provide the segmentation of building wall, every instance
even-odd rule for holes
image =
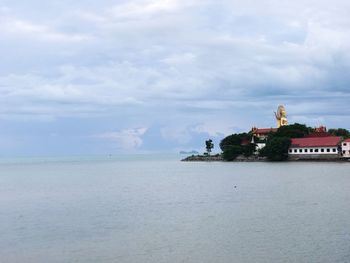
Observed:
[[[301,148],[295,147],[291,147],[289,150],[289,155],[315,155],[313,154],[322,155],[333,154],[338,155],[338,151],[337,147],[299,147]]]
[[[292,160],[317,160],[324,159],[322,160],[334,159],[338,159],[340,158],[338,154],[310,154],[306,155],[300,154],[296,154],[292,155],[289,155],[289,159]]]
[[[349,158],[350,158],[350,142],[343,142],[342,145],[342,157]]]
[[[265,147],[266,143],[256,143],[256,150],[258,151]]]
[[[301,148],[295,147],[291,147],[288,153],[290,158],[293,159],[328,159],[337,158],[339,157],[339,153],[337,147],[299,147]]]

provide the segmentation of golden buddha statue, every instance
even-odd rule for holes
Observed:
[[[275,111],[275,115],[277,122],[277,126],[278,128],[282,126],[288,125],[288,123],[286,111],[283,105],[279,105],[277,110],[277,114]]]

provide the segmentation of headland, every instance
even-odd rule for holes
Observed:
[[[318,127],[310,127],[305,124],[296,123],[292,124],[288,124],[287,114],[284,106],[280,105],[275,113],[277,127],[263,128],[258,128],[254,126],[249,132],[232,134],[222,139],[219,146],[222,152],[219,154],[211,155],[211,151],[214,146],[211,139],[206,141],[206,152],[202,155],[192,155],[182,160],[184,161],[237,161],[244,162],[267,161],[341,161],[341,162],[350,160],[350,132],[343,128],[338,128],[328,129],[322,125]]]

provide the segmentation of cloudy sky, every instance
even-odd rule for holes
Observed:
[[[252,126],[263,127],[275,126],[273,112],[280,103],[286,106],[290,122],[306,123],[311,126],[321,125],[350,128],[350,2],[345,0],[247,0],[243,1],[229,0],[73,0],[0,0],[0,156],[94,154],[146,152],[175,152],[180,150],[203,149],[205,139],[213,138],[216,144],[227,134],[249,130]]]

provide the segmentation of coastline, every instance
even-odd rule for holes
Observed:
[[[231,161],[227,161],[223,159],[222,155],[216,155],[211,156],[205,155],[192,155],[187,157],[183,159],[180,160],[183,162],[339,162],[343,163],[350,162],[350,159],[346,158],[315,158],[311,159],[297,158],[290,158],[286,160],[282,161],[271,161],[269,160],[265,157],[253,156],[247,157],[243,156],[239,156],[235,159]]]
[[[231,161],[227,161],[223,159],[222,155],[219,154],[211,156],[205,155],[192,155],[185,158],[180,161],[189,162],[258,162],[267,161],[266,157],[252,156],[249,157],[239,156],[235,159]]]

